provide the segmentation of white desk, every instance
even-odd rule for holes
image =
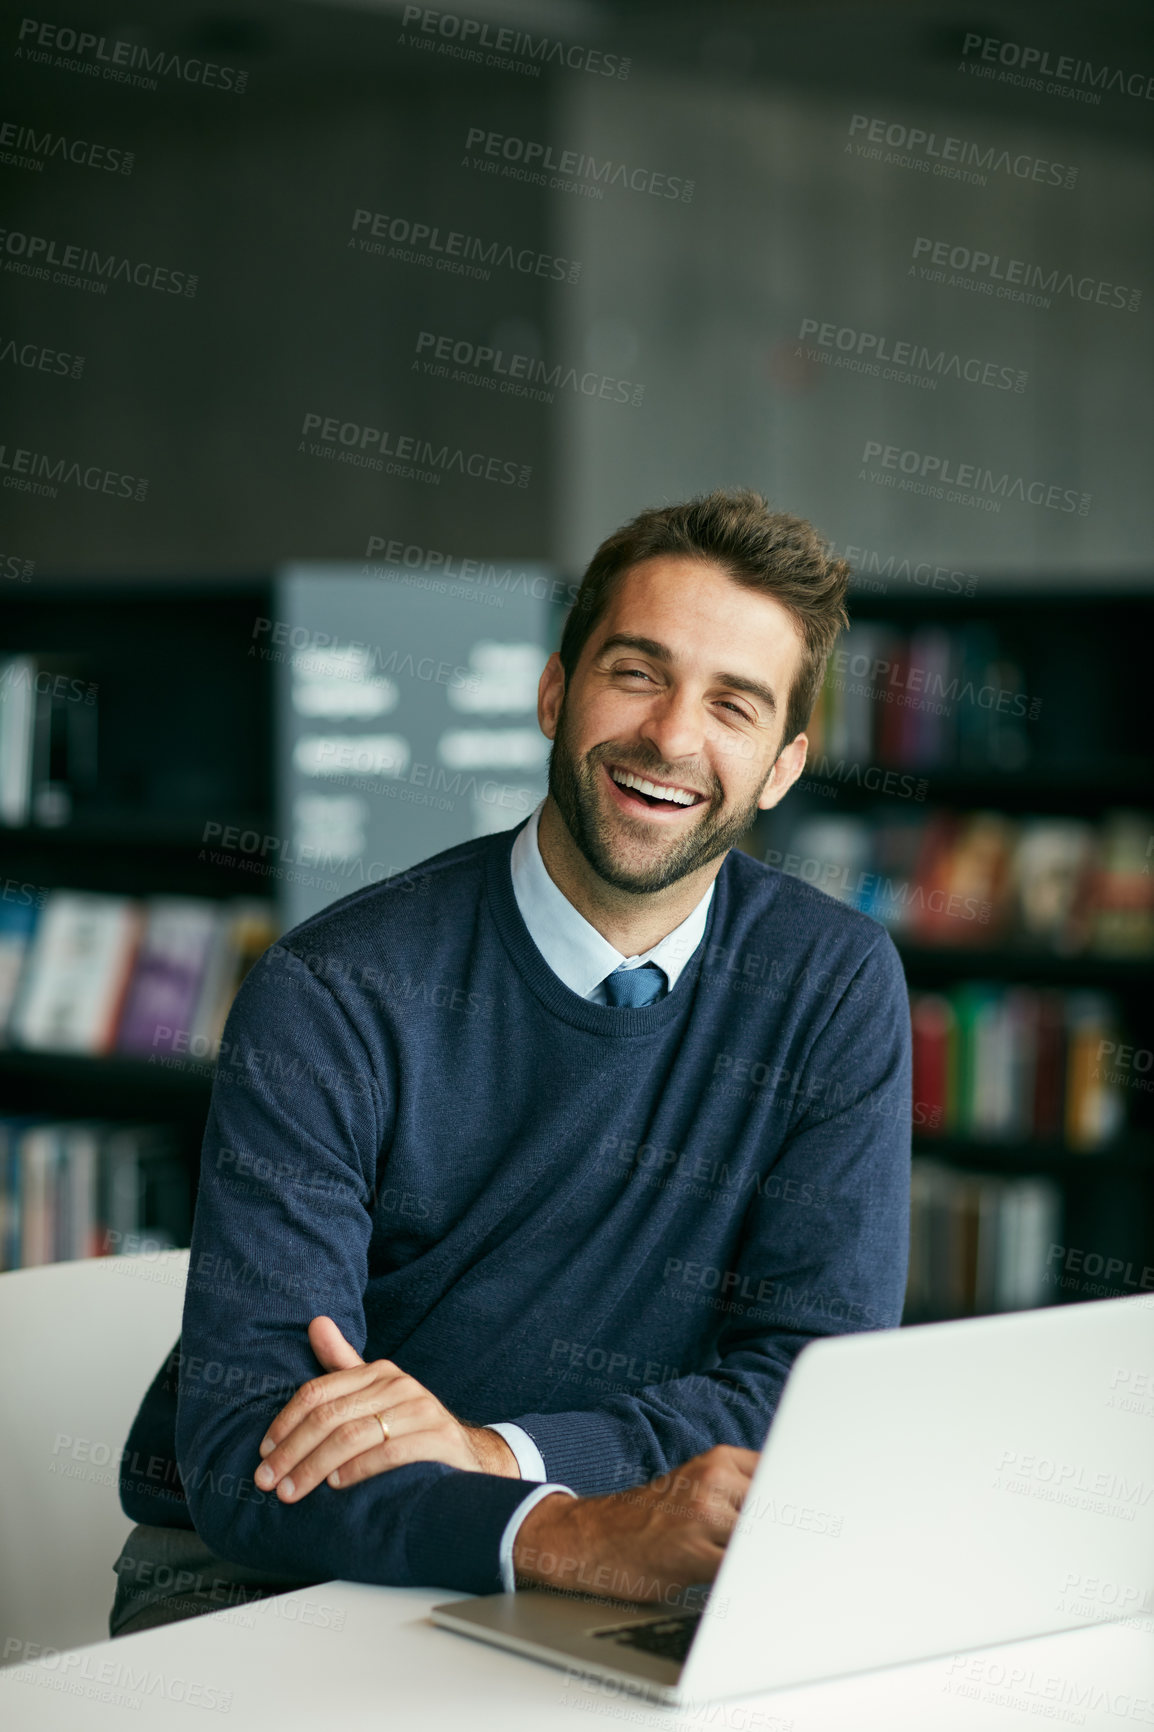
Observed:
[[[615,1688],[497,1650],[431,1625],[426,1610],[452,1593],[333,1583],[59,1655],[26,1659],[0,1671],[0,1724],[17,1732],[62,1728],[206,1729],[223,1723],[250,1732],[425,1732],[585,1732],[618,1724],[680,1732],[956,1732],[1010,1732],[1047,1725],[1093,1732],[1131,1732],[1154,1723],[1154,1641],[1149,1618],[1075,1631],[818,1684],[684,1710],[662,1708]]]

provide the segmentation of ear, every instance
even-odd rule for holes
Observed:
[[[540,677],[538,692],[538,720],[542,731],[549,740],[554,740],[565,688],[565,675],[559,654],[555,651],[549,658]]]
[[[809,741],[806,734],[802,733],[781,750],[758,801],[759,809],[768,810],[777,805],[804,770]]]

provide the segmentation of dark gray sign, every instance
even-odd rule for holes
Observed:
[[[295,868],[281,880],[281,918],[290,927],[347,893],[397,873],[461,841],[518,825],[545,793],[548,744],[536,720],[537,682],[556,635],[564,586],[545,566],[470,560],[438,575],[383,565],[320,564],[287,566],[277,578],[275,607],[262,646],[277,668],[277,820]]]

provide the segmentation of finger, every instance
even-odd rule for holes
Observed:
[[[284,1446],[296,1431],[327,1409],[328,1429],[351,1412],[365,1411],[364,1406],[334,1412],[338,1403],[355,1400],[362,1391],[376,1384],[382,1390],[405,1374],[386,1362],[377,1361],[368,1366],[363,1365],[320,1376],[303,1385],[273,1420],[260,1446],[261,1455],[282,1472],[288,1457],[276,1457],[276,1452]],[[314,1430],[307,1434],[313,1443],[321,1433]]]
[[[460,1426],[429,1392],[410,1380],[408,1392],[398,1399],[395,1393],[389,1394],[387,1411],[378,1404],[372,1411],[378,1435],[370,1440],[373,1463],[361,1478],[416,1460],[439,1460],[450,1464],[476,1468],[476,1461],[463,1438]],[[319,1452],[324,1451],[322,1477],[328,1478],[335,1488],[355,1482],[347,1464],[366,1457],[365,1449],[349,1449],[340,1454],[325,1438],[321,1440],[313,1454],[322,1459]],[[389,1434],[387,1441],[380,1436],[380,1412],[385,1419]],[[340,1470],[336,1482],[331,1477],[334,1470]],[[293,1477],[299,1481],[301,1471],[298,1467]]]
[[[695,1469],[699,1471],[715,1471],[719,1468],[736,1471],[744,1478],[751,1479],[756,1471],[761,1452],[736,1446],[717,1445],[687,1463],[683,1469]]]
[[[297,1501],[326,1479],[335,1490],[356,1482],[352,1472],[360,1462],[358,1478],[366,1478],[412,1461],[436,1460],[456,1467],[476,1469],[476,1463],[456,1422],[419,1385],[410,1399],[388,1409],[385,1417],[389,1430],[388,1440],[384,1440],[376,1405],[360,1417],[347,1419],[323,1436],[276,1486],[283,1501]]]
[[[315,1356],[328,1372],[365,1364],[362,1357],[346,1339],[332,1319],[324,1315],[313,1318],[308,1327],[308,1338]]]
[[[324,1476],[332,1488],[343,1490],[379,1474],[410,1463],[433,1461],[468,1471],[478,1471],[477,1464],[457,1428],[450,1422],[443,1426],[409,1431],[391,1437],[389,1442],[362,1452],[327,1470]],[[293,1478],[300,1479],[300,1471]]]
[[[711,1486],[711,1505],[730,1526],[740,1512],[749,1488],[750,1480],[729,1471]]]
[[[326,1480],[333,1472],[346,1473],[349,1463],[365,1455],[379,1457],[378,1472],[394,1464],[387,1456],[388,1448],[380,1423],[374,1413],[346,1421],[319,1441],[316,1447],[303,1456],[275,1485],[276,1496],[284,1503],[298,1502]]]
[[[705,1481],[698,1486],[694,1502],[696,1506],[695,1519],[709,1535],[724,1545],[737,1522],[749,1488],[749,1480],[728,1469],[722,1472],[715,1472]]]
[[[726,1519],[739,1512],[749,1491],[759,1458],[758,1452],[727,1447],[716,1452],[703,1470],[704,1476],[699,1495],[701,1501],[720,1511]]]
[[[375,1441],[381,1441],[383,1436],[377,1414],[390,1407],[389,1386],[375,1381],[363,1388],[326,1403],[310,1413],[281,1441],[261,1464],[254,1481],[264,1489],[271,1489],[287,1475],[295,1474],[303,1462],[335,1434],[341,1433],[353,1442],[358,1450],[365,1447],[365,1429],[348,1431],[343,1428],[358,1427],[366,1418],[373,1418],[376,1429]]]
[[[348,1393],[371,1381],[375,1371],[368,1367],[353,1367],[346,1371],[323,1374],[302,1384],[269,1425],[266,1435],[260,1446],[261,1454],[266,1456],[282,1441],[321,1403]]]

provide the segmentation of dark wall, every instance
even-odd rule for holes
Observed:
[[[62,487],[55,501],[8,493],[6,546],[36,561],[37,569],[91,574],[247,571],[293,557],[357,557],[373,533],[460,552],[537,553],[549,538],[548,420],[540,407],[426,377],[412,370],[420,331],[451,331],[479,343],[503,325],[539,348],[551,311],[546,279],[506,268],[479,282],[350,248],[357,208],[538,253],[547,248],[548,213],[540,198],[459,170],[463,78],[394,45],[395,32],[368,13],[302,6],[253,7],[227,32],[200,9],[135,9],[96,18],[109,41],[129,39],[250,69],[243,95],[162,79],[156,93],[23,62],[6,113],[25,125],[136,152],[130,177],[49,159],[43,173],[4,167],[8,228],[113,255],[197,275],[194,298],[111,281],[105,295],[7,274],[5,332],[85,358],[81,379],[6,368],[4,441],[149,480],[143,504]],[[309,413],[487,456],[533,471],[525,488],[444,472],[439,485],[386,476],[298,451]],[[517,127],[539,132],[548,85],[515,77],[503,97]]]
[[[978,19],[944,6],[472,6],[470,27],[532,36],[496,67],[459,59],[461,28],[406,31],[403,7],[247,3],[223,11],[198,5],[56,8],[47,27],[219,65],[248,75],[243,94],[160,73],[156,90],[110,81],[94,52],[65,57],[12,17],[2,39],[9,125],[136,154],[130,176],[48,157],[39,173],[11,132],[5,150],[6,267],[26,262],[25,234],[197,277],[194,298],[112,281],[103,295],[5,270],[4,337],[85,358],[79,380],[2,362],[4,447],[149,481],[144,502],[61,484],[56,499],[5,489],[2,550],[46,573],[221,573],[266,568],[286,558],[358,558],[372,534],[456,553],[584,560],[601,535],[643,503],[721,482],[752,482],[844,543],[1030,582],[1100,573],[1132,583],[1148,571],[1150,394],[1151,101],[1117,86],[1154,67],[1148,8],[1003,7]],[[575,284],[496,265],[486,282],[350,248],[356,208],[582,265]],[[306,414],[429,441],[433,449],[532,470],[524,487],[443,471],[439,484],[357,468],[297,449]],[[415,348],[422,330],[613,381],[605,397],[561,385],[549,403],[424,374]],[[1124,308],[1058,291],[1048,308],[983,293],[980,270],[960,285],[922,279],[919,236],[1128,291]],[[904,473],[862,461],[869,441],[1090,500],[1074,511],[1003,499],[996,511],[902,487]],[[801,342],[805,320],[1027,375],[1021,392],[941,376],[929,386],[877,376],[829,343]],[[501,135],[494,170],[531,142],[665,177],[658,193],[570,174],[574,192],[481,172],[470,129]],[[1048,93],[1005,81],[965,38],[1040,47],[1089,69]],[[1074,171],[1072,186],[995,167],[966,181],[937,174],[943,140]],[[930,146],[863,158],[854,115],[934,136]]]

